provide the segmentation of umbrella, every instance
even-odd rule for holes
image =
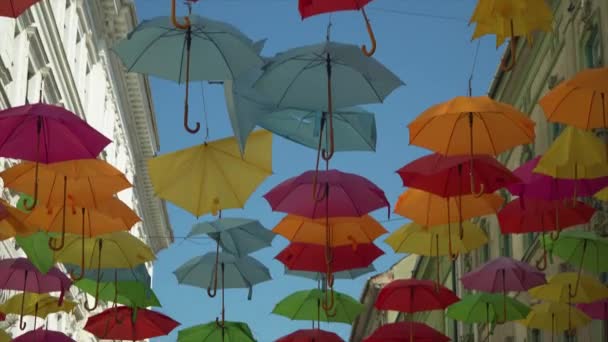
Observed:
[[[200,235],[206,234],[217,242],[217,248],[221,247],[223,251],[238,256],[243,256],[261,249],[267,247],[271,246],[275,234],[264,227],[259,221],[245,218],[222,218],[217,220],[208,222],[203,222],[195,224],[188,235],[189,238]]]
[[[122,306],[121,307],[111,308],[88,318],[87,323],[83,329],[102,339],[133,340],[143,340],[155,337],[167,335],[180,324],[180,323],[160,313],[145,309],[137,309],[137,314],[135,315],[135,309]]]
[[[340,0],[328,2],[323,0],[299,0],[298,7],[302,19],[325,13],[330,13],[340,11],[357,10],[361,11],[366,24],[366,28],[368,32],[372,45],[371,49],[369,51],[365,45],[361,46],[361,50],[366,56],[370,57],[376,52],[376,39],[364,7],[373,0]]]
[[[552,302],[544,302],[531,307],[531,311],[525,319],[520,321],[520,323],[529,328],[547,330],[552,332],[552,342],[556,333],[566,331],[580,327],[590,323],[591,319],[581,311],[567,304]]]
[[[34,293],[19,293],[11,297],[6,301],[0,305],[0,311],[4,314],[14,314],[18,315],[39,317],[44,319],[49,315],[54,313],[61,312],[71,313],[77,305],[74,301],[64,300],[60,305],[58,301],[59,298],[51,296],[46,293],[42,294]],[[36,321],[34,321],[34,330],[36,327]]]
[[[54,266],[53,253],[49,246],[49,233],[42,231],[26,236],[17,236],[15,241],[25,254],[30,262],[41,272],[45,273]]]
[[[510,297],[504,296],[502,294],[480,293],[466,295],[458,302],[447,308],[447,316],[453,319],[467,323],[478,323],[501,324],[510,321],[525,319],[530,312],[530,308],[522,303]]]
[[[229,24],[190,14],[185,19],[185,25],[177,23],[175,15],[175,0],[172,3],[172,17],[158,17],[141,22],[127,37],[116,44],[113,49],[117,54],[128,71],[132,71],[171,80],[179,83],[186,81],[186,92],[184,114],[184,129],[193,134],[198,132],[201,127],[197,121],[195,128],[189,127],[188,114],[189,81],[209,81],[233,79],[248,70],[262,66],[263,60],[253,42],[235,27]],[[190,63],[192,58],[196,63]]]
[[[529,289],[529,293],[532,297],[543,300],[562,303],[589,303],[608,298],[608,287],[601,283],[596,278],[586,275],[580,275],[574,272],[566,272],[564,273],[559,273],[551,277],[546,284]]]
[[[0,17],[18,18],[18,17],[32,6],[41,0],[9,0],[3,2],[0,6]]]
[[[194,326],[179,331],[178,334],[177,342],[212,342],[223,341],[226,337],[228,341],[249,342],[256,342],[256,340],[248,325],[242,322],[224,322],[223,329],[217,326],[216,322],[212,322]]]
[[[565,261],[575,265],[580,269],[584,269],[597,274],[604,272],[608,272],[608,265],[604,262],[608,256],[608,239],[599,236],[594,232],[572,230],[561,233],[559,239],[550,242],[550,249],[552,254],[556,255]]]
[[[593,197],[602,201],[608,201],[608,187],[607,187],[594,194],[594,196]]]
[[[62,263],[68,272],[74,274],[84,274],[83,279],[96,280],[99,278],[101,282],[111,282],[115,281],[124,282],[138,282],[143,284],[150,288],[151,286],[151,278],[145,264],[140,264],[132,268],[103,268],[96,270],[87,269],[83,272],[79,266],[67,263]]]
[[[161,305],[156,295],[153,290],[144,284],[134,281],[122,281],[98,282],[95,280],[85,278],[74,283],[74,285],[86,293],[97,298],[102,301],[125,305],[133,308],[160,307]]]
[[[343,342],[345,341],[336,334],[332,332],[327,331],[318,329],[302,329],[294,332],[288,335],[282,337],[274,341],[277,342]]]
[[[608,92],[608,84],[606,80],[608,76],[608,68],[591,68],[583,70],[579,72],[571,78],[561,83],[552,89],[539,100],[539,103],[548,120],[552,122],[557,122],[587,130],[598,128],[608,128],[607,124]],[[573,116],[572,113],[578,113]]]
[[[336,272],[352,269],[367,267],[375,260],[385,253],[373,243],[365,243],[357,244],[355,249],[350,245],[337,246],[331,248],[332,261],[331,263],[330,272],[327,272],[326,247],[322,245],[292,242],[278,254],[275,258],[292,270],[315,272],[324,272],[332,274]]]
[[[389,208],[390,204],[383,191],[369,180],[361,176],[336,170],[319,171],[317,176],[316,171],[307,171],[298,176],[285,180],[263,196],[274,211],[279,211],[315,219],[329,217],[359,217],[367,214],[372,211],[385,207]],[[318,191],[320,186],[324,187],[323,193],[319,199]]]
[[[506,293],[512,291],[520,292],[529,290],[531,288],[545,284],[546,281],[544,273],[538,271],[526,263],[506,257],[499,257],[488,262],[476,269],[464,275],[461,279],[463,286],[467,289],[475,290],[493,293],[502,292],[506,297]]]
[[[250,137],[244,156],[241,156],[237,142],[233,137],[214,141],[150,159],[148,163],[148,169],[156,195],[171,202],[198,217],[208,213],[216,214],[223,209],[236,208],[242,208],[247,200],[256,189],[272,172],[272,134],[263,130],[254,132]]]
[[[61,332],[55,331],[40,328],[25,333],[11,340],[13,342],[78,342]]]
[[[273,228],[273,232],[281,235],[292,242],[296,242],[312,244],[327,245],[331,247],[350,245],[356,248],[359,244],[371,243],[380,236],[388,232],[381,224],[369,215],[358,217],[334,217],[326,219],[311,219],[304,217],[293,215],[287,215]]]
[[[293,320],[316,321],[351,324],[355,321],[364,308],[364,305],[357,300],[346,294],[335,292],[334,296],[335,308],[333,313],[329,314],[320,308],[326,294],[321,290],[316,289],[312,290],[306,290],[294,292],[277,303],[271,313],[283,316]]]
[[[504,71],[512,70],[516,63],[517,45],[517,39],[520,37],[525,37],[531,45],[532,40],[532,36],[535,31],[551,32],[553,27],[553,11],[544,0],[516,0],[500,2],[488,0],[479,0],[471,18],[470,23],[476,22],[476,27],[473,35],[473,39],[479,38],[485,35],[492,34],[496,35],[496,45],[498,46],[502,44],[506,38],[510,38],[510,51],[511,61],[508,65],[504,59],[501,63],[501,69]]]
[[[97,276],[96,283],[99,285],[101,281],[101,268],[133,268],[138,265],[156,260],[154,253],[144,242],[127,232],[116,232],[114,233],[106,234],[91,238],[85,238],[74,235],[66,235],[65,244],[63,249],[54,253],[54,260],[57,262],[76,264],[80,263],[80,271],[84,270],[85,266],[91,269],[97,269]],[[88,307],[88,302],[85,302],[85,306],[89,311],[93,311],[97,306],[97,302],[98,296],[95,296],[95,302],[92,307]],[[84,272],[74,279],[79,280],[84,279]]]
[[[510,105],[495,101],[486,96],[474,97],[464,97],[460,96],[443,103],[437,104],[429,108],[408,125],[409,130],[410,144],[426,148],[444,155],[470,155],[470,163],[474,162],[473,155],[497,155],[518,145],[533,143],[535,136],[535,123],[523,113]],[[477,188],[475,184],[474,173],[470,173],[471,193]]]
[[[273,111],[262,116],[258,122],[259,126],[296,143],[317,150],[320,142],[322,150],[329,150],[329,132],[323,129],[328,119],[326,112],[290,108]],[[346,151],[376,151],[377,133],[375,115],[359,107],[336,109],[333,114],[334,136],[334,148],[335,152]]]
[[[21,291],[25,292],[38,293],[60,292],[58,303],[60,306],[63,302],[64,296],[72,284],[69,278],[56,267],[52,267],[46,274],[42,274],[27,258],[17,258],[15,259],[4,259],[0,260],[0,289]],[[23,313],[20,317],[20,326],[21,330],[25,329],[26,325],[23,321]],[[22,307],[21,314],[25,309],[25,296],[22,296]]]
[[[404,186],[410,187],[429,192],[442,197],[449,197],[465,195],[478,192],[487,193],[492,193],[511,184],[519,183],[520,179],[514,175],[505,167],[493,157],[485,155],[465,156],[445,156],[435,153],[417,159],[401,168],[397,172],[401,178]],[[476,190],[472,187],[470,180],[471,171],[475,174],[480,191]]]
[[[297,108],[316,111],[326,112],[327,116],[329,135],[329,149],[323,153],[323,158],[327,161],[333,156],[334,150],[333,108],[345,108],[364,104],[377,103],[383,102],[385,98],[397,88],[405,84],[398,77],[373,58],[368,58],[354,45],[330,42],[328,33],[327,41],[323,43],[290,49],[277,55],[268,63],[264,67],[264,72],[254,84],[254,88],[267,97],[274,106],[282,108]],[[319,149],[317,160],[321,153]]]
[[[583,303],[576,305],[576,307],[593,319],[600,320],[608,320],[608,299],[604,299],[595,302],[589,303]]]
[[[10,108],[0,112],[0,155],[6,158],[21,159],[35,162],[37,167],[40,163],[46,164],[78,159],[95,159],[98,155],[111,141],[96,130],[75,114],[59,106],[38,103]],[[33,194],[34,198],[31,204],[25,205],[30,211],[37,203],[39,178],[35,177]]]
[[[352,269],[333,273],[332,276],[335,279],[347,279],[352,280],[357,278],[363,275],[376,271],[376,270],[372,263],[370,266],[363,268]],[[326,281],[326,272],[317,272],[299,271],[289,270],[285,265],[285,275],[295,276],[310,279],[316,281]]]
[[[423,323],[415,322],[395,322],[397,323],[386,324],[378,328],[368,337],[363,340],[363,342],[407,342],[412,339],[417,342],[447,342],[452,340],[435,329],[434,329]],[[407,337],[409,334],[410,338]]]
[[[12,207],[9,203],[1,199],[0,200],[0,240],[5,240],[14,237],[19,236],[23,237],[32,235],[37,230],[26,223],[27,215],[16,208]]]
[[[534,172],[542,156],[538,156],[517,168],[513,173],[523,181],[520,183],[507,186],[507,188],[511,194],[522,197],[546,200],[559,200],[573,197],[576,194],[583,197],[590,197],[602,189],[608,186],[608,177],[603,177],[591,179],[561,179]]]
[[[445,287],[428,280],[408,279],[398,279],[393,281],[381,289],[374,305],[377,310],[389,310],[407,313],[414,313],[423,311],[438,310],[442,310],[460,300],[452,291]]]

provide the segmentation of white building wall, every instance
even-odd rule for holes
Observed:
[[[121,192],[119,198],[133,208],[145,223],[139,223],[130,231],[136,236],[144,240],[156,251],[167,247],[173,240],[164,203],[154,196],[145,165],[146,159],[152,157],[159,149],[154,113],[147,79],[139,75],[125,73],[121,65],[108,49],[115,41],[123,37],[134,27],[137,21],[132,0],[43,0],[17,19],[0,18],[0,109],[22,105],[27,102],[38,102],[40,88],[44,77],[43,97],[46,103],[61,105],[74,112],[113,141],[101,155],[104,159],[126,174],[135,187]],[[73,315],[52,315],[47,319],[48,329],[64,331],[78,341],[96,341],[89,333],[75,332],[83,328],[89,314],[81,304]],[[13,239],[0,242],[0,258],[23,256],[22,252],[15,249],[15,244]],[[0,323],[0,329],[7,328],[15,336],[22,334],[12,316]],[[0,170],[14,165],[15,161],[0,160]],[[74,288],[72,292],[73,299],[83,303],[83,296]],[[15,204],[17,199],[4,189],[3,196]],[[10,293],[0,293],[0,301],[6,300]],[[33,326],[33,320],[28,320],[28,330]],[[104,310],[100,307],[94,313]]]

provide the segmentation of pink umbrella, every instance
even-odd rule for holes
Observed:
[[[513,173],[522,180],[522,183],[507,186],[507,189],[514,195],[524,197],[546,200],[560,200],[580,196],[587,197],[592,196],[603,188],[608,187],[608,177],[604,177],[592,179],[560,179],[533,172],[542,156],[539,156],[518,167]]]
[[[111,141],[73,113],[59,106],[39,103],[11,108],[0,112],[0,157],[28,160],[36,163],[36,176],[38,168],[38,163],[51,163],[79,159],[96,158],[99,154]],[[35,204],[37,197],[37,176],[34,190],[34,202],[26,207],[31,210]]]
[[[6,259],[0,260],[0,289],[39,293],[60,292],[59,305],[63,302],[64,295],[69,289],[72,283],[70,279],[56,267],[52,267],[46,274],[41,273],[27,258],[17,258],[15,259]],[[21,313],[20,322],[20,327],[23,331],[27,325],[23,321],[23,316]],[[23,295],[22,306],[22,313],[23,313],[25,297]]]
[[[398,323],[386,324],[376,329],[373,334],[363,340],[363,342],[406,342],[410,341],[421,342],[447,342],[452,340],[435,329],[434,329],[425,324],[416,322],[396,322]]]
[[[344,342],[344,340],[334,333],[318,329],[302,329],[280,338],[274,342]]]
[[[346,173],[336,170],[318,171],[319,176],[315,177],[315,171],[306,171],[299,176],[288,179],[274,188],[264,196],[274,211],[279,211],[315,219],[326,217],[359,217],[382,207],[388,207],[390,216],[390,205],[383,191],[368,179],[354,174]]]
[[[56,331],[46,330],[42,328],[30,331],[13,339],[12,342],[76,342],[75,340],[64,334],[60,332]]]
[[[591,303],[579,304],[575,306],[593,319],[598,320],[603,320],[608,326],[608,299],[604,299]],[[605,333],[605,340],[608,341],[608,333]]]

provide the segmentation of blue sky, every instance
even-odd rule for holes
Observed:
[[[474,0],[445,1],[377,0],[370,4],[368,12],[378,40],[378,50],[374,56],[408,84],[394,92],[383,104],[366,106],[376,114],[378,132],[377,153],[337,153],[332,160],[332,168],[359,174],[372,180],[384,190],[392,204],[404,190],[395,169],[429,152],[409,145],[407,124],[418,114],[431,105],[467,93],[467,81],[472,68],[477,42],[471,42],[472,27],[466,25],[475,4]],[[317,43],[324,39],[329,16],[323,15],[301,21],[297,9],[297,0],[202,0],[193,9],[198,14],[234,24],[255,41],[268,38],[263,54],[269,56],[292,47]],[[163,305],[162,311],[183,324],[170,335],[154,341],[175,342],[178,329],[214,320],[220,312],[220,296],[208,299],[205,290],[178,285],[172,271],[190,258],[213,250],[214,246],[208,238],[185,242],[182,238],[188,233],[197,218],[169,203],[169,215],[177,239],[173,246],[159,253],[154,272],[154,288]],[[297,329],[310,327],[310,322],[298,322],[270,314],[275,303],[294,291],[313,288],[316,282],[282,275],[284,266],[273,258],[288,242],[277,236],[272,247],[252,254],[270,268],[274,280],[254,287],[253,301],[247,302],[247,290],[226,290],[226,320],[248,322],[259,342],[270,342]],[[276,137],[273,144],[274,173],[251,197],[244,210],[226,210],[224,215],[259,219],[270,230],[284,215],[272,212],[262,195],[280,182],[314,167],[315,155],[314,151]],[[184,88],[170,82],[152,78],[152,90],[160,130],[161,152],[165,153],[202,143],[203,134],[191,135],[183,130],[182,119]],[[496,50],[493,36],[481,39],[473,81],[473,95],[485,94],[495,73],[501,50]],[[205,85],[204,90],[211,140],[232,135],[221,86]],[[332,40],[358,44],[369,43],[363,20],[359,12],[341,12],[333,15]],[[137,0],[139,19],[170,15],[170,0]],[[203,119],[202,89],[199,82],[191,85],[190,118]],[[359,298],[367,275],[353,281],[337,281],[335,289]],[[377,260],[375,266],[381,272],[404,256],[394,254],[382,241],[384,236],[377,242],[387,254]],[[347,340],[351,327],[343,324],[322,324],[322,328],[333,331]],[[384,224],[391,231],[404,224],[406,220],[395,220]],[[380,210],[373,215],[381,220],[386,220],[386,210]],[[185,14],[185,8],[181,6],[179,13]],[[199,220],[212,219],[208,216]]]

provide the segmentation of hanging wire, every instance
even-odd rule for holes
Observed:
[[[473,61],[469,76],[468,83],[468,95],[472,97],[472,82],[474,74],[476,69],[480,44],[482,40],[477,40],[477,44],[475,49]]]
[[[393,9],[378,7],[369,7],[368,10],[389,13],[406,16],[420,17],[445,20],[465,22],[469,23],[467,19],[462,17],[451,16],[437,15],[428,13],[416,12],[401,10]]]

